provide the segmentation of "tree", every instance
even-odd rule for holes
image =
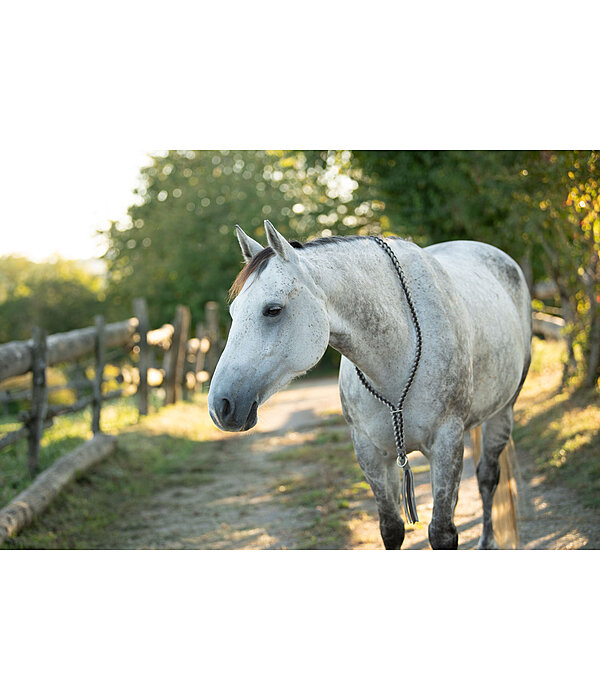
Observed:
[[[101,313],[103,297],[102,281],[100,277],[89,272],[78,262],[59,259],[52,262],[35,263],[25,258],[16,256],[0,257],[0,342],[30,338],[33,326],[41,326],[49,333],[61,332],[91,325],[95,314]]]
[[[100,233],[107,245],[109,298],[113,307],[123,313],[130,309],[133,297],[146,296],[154,323],[161,323],[173,314],[176,304],[187,304],[196,318],[208,300],[225,301],[228,289],[240,268],[241,256],[234,232],[235,224],[240,224],[248,234],[265,243],[263,221],[268,217],[284,235],[302,240],[312,235],[331,234],[333,227],[340,234],[357,231],[369,221],[371,209],[354,202],[351,190],[357,185],[349,175],[351,152],[330,152],[310,163],[301,151],[168,151],[155,156],[152,165],[142,171],[142,183],[136,192],[139,200],[129,209],[127,219]]]
[[[569,354],[566,369],[575,367],[575,349],[579,351],[587,385],[594,385],[599,375],[600,343],[598,248],[599,244],[598,153],[594,151],[545,152],[541,151],[360,151],[353,154],[354,163],[364,171],[358,195],[365,199],[382,200],[392,230],[421,244],[465,238],[484,241],[502,248],[520,262],[530,282],[548,276],[556,283],[567,326]]]
[[[526,171],[528,183],[515,197],[530,213],[526,228],[542,248],[544,265],[548,275],[556,283],[567,327],[569,354],[567,369],[575,369],[576,362],[575,349],[579,351],[586,386],[594,387],[600,373],[600,221],[599,154],[595,151],[574,151],[552,152],[545,151],[527,154]]]

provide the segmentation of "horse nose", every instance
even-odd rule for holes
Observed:
[[[226,420],[232,416],[234,411],[234,405],[233,401],[226,397],[222,397],[219,403],[219,412],[221,419]]]
[[[253,428],[257,421],[258,396],[236,396],[235,400],[230,394],[226,395],[216,393],[208,396],[208,405],[209,413],[213,421],[220,429],[228,431],[238,431],[247,430]]]

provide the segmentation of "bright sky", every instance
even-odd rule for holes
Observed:
[[[37,261],[43,260],[57,253],[64,257],[75,259],[96,257],[104,251],[94,232],[106,226],[109,220],[118,220],[123,218],[134,199],[133,191],[137,184],[140,168],[150,162],[146,151],[119,147],[112,148],[86,143],[82,144],[66,144],[53,148],[20,148],[12,153],[3,153],[3,166],[0,170],[0,189],[3,193],[0,241],[0,255],[20,254]]]
[[[481,32],[482,11],[466,12],[461,30],[470,41],[460,42],[446,27],[455,20],[456,7],[440,2],[428,32],[428,44],[437,46],[437,52],[421,52],[420,35],[406,28],[399,45],[394,34],[397,26],[416,27],[422,23],[421,10],[404,8],[398,20],[385,23],[392,33],[377,40],[376,65],[410,66],[419,54],[419,71],[404,70],[402,90],[389,90],[389,77],[380,71],[374,79],[371,64],[355,56],[344,73],[344,94],[353,95],[357,85],[368,84],[372,94],[386,93],[386,108],[374,113],[373,124],[357,130],[362,118],[346,115],[350,102],[340,104],[340,117],[323,119],[319,111],[290,110],[274,119],[264,119],[265,103],[272,110],[282,109],[281,95],[264,95],[259,88],[261,66],[269,63],[273,85],[289,81],[289,63],[272,61],[272,40],[262,40],[239,52],[255,19],[251,5],[238,2],[233,26],[229,3],[178,2],[171,13],[157,0],[104,0],[101,13],[95,5],[59,0],[55,2],[12,3],[0,26],[0,61],[9,68],[3,73],[0,140],[0,255],[20,253],[39,261],[55,253],[72,258],[89,258],[102,252],[93,234],[110,219],[121,219],[134,199],[132,193],[147,152],[133,146],[225,148],[273,147],[386,148],[548,148],[573,148],[572,102],[558,99],[548,111],[547,96],[554,86],[571,78],[563,52],[544,53],[545,73],[534,80],[524,68],[522,51],[506,52],[506,36],[513,32],[530,58],[563,39],[562,4],[540,11],[532,6],[515,28],[512,14],[491,11],[495,32]],[[200,25],[230,27],[229,50],[224,52],[220,32],[207,32],[213,41],[181,43],[181,31]],[[299,75],[321,69],[323,64],[337,65],[339,49],[334,41],[309,69],[305,54],[291,55]],[[597,119],[584,119],[577,123],[578,147],[589,148],[597,136]],[[325,14],[342,35],[356,31],[352,12],[342,19],[334,2]],[[294,18],[297,35],[310,34],[312,14]],[[598,94],[588,90],[585,114],[595,114]],[[540,47],[533,45],[527,22],[539,28]],[[274,37],[279,31],[279,12],[268,14]],[[208,65],[219,56],[219,70],[200,70],[200,65]],[[472,61],[480,53],[486,53],[486,61]],[[362,11],[360,3],[355,2],[357,17]],[[260,32],[267,37],[263,17]]]

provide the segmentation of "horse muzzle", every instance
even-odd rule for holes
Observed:
[[[250,400],[221,395],[213,396],[209,395],[208,404],[209,413],[213,421],[221,430],[233,432],[246,431],[255,426],[257,422],[257,417],[258,401],[256,397]]]

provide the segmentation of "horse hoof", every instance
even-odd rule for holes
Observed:
[[[490,538],[492,539],[485,541],[482,539],[479,540],[478,549],[483,550],[500,550],[494,538]]]
[[[444,529],[434,526],[432,522],[429,527],[429,539],[432,549],[447,549],[454,550],[458,549],[458,534],[455,527],[447,528]]]

